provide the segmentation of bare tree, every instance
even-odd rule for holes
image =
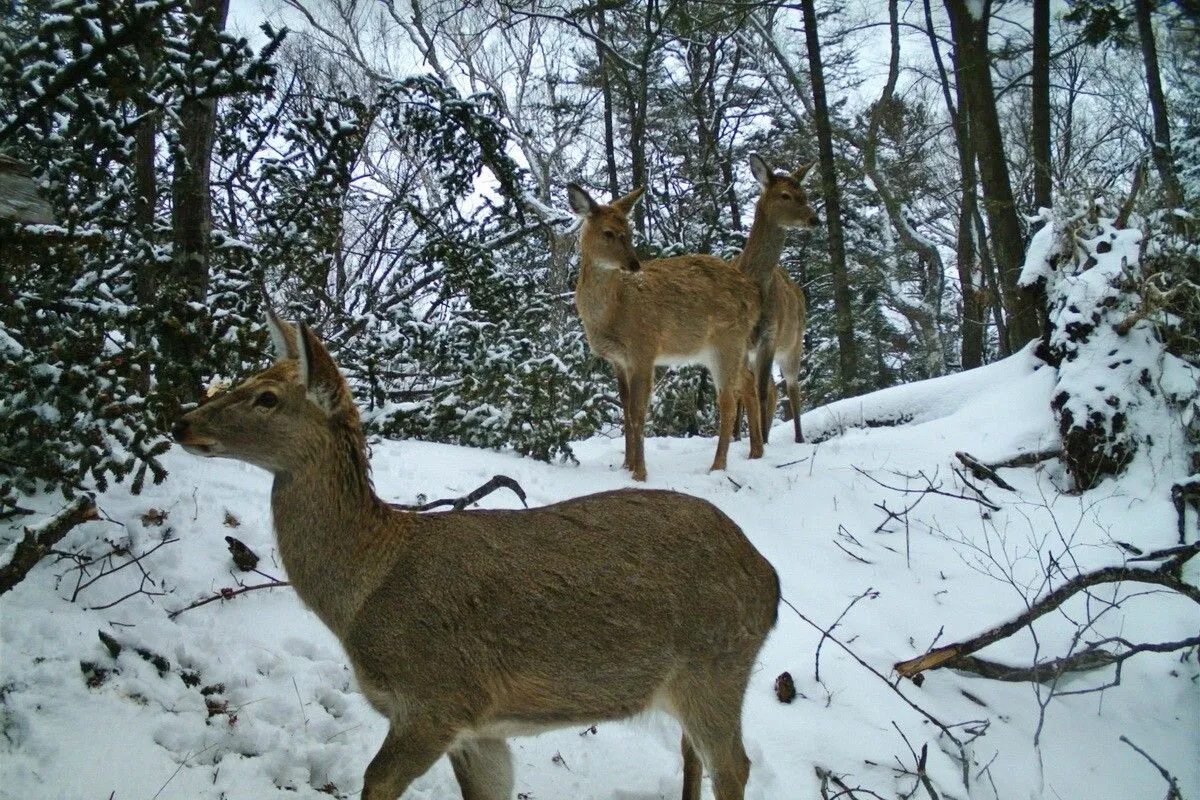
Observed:
[[[815,126],[818,140],[824,210],[829,238],[829,251],[835,310],[835,328],[839,351],[839,388],[843,397],[852,394],[856,382],[858,369],[851,294],[849,284],[838,182],[833,147],[833,135],[826,95],[820,43],[814,0],[801,0],[812,89]]]
[[[950,18],[953,41],[956,79],[962,87],[970,120],[983,191],[983,203],[992,239],[1000,290],[1007,317],[1007,351],[1013,352],[1041,334],[1035,293],[1019,289],[1017,282],[1024,260],[1024,238],[1012,188],[991,72],[991,57],[988,40],[992,3],[986,0],[980,5],[961,0],[944,0]]]

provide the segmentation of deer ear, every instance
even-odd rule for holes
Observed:
[[[316,334],[305,323],[299,323],[298,330],[300,381],[305,386],[309,398],[328,413],[333,411],[337,406],[345,402],[349,395],[347,386],[334,361]]]
[[[810,162],[810,163],[799,168],[792,174],[792,178],[798,183],[802,183],[807,175],[815,165],[816,162]]]
[[[752,174],[756,181],[764,188],[768,186],[774,173],[764,160],[757,154],[750,154],[750,163]]]
[[[637,187],[626,195],[613,201],[610,205],[627,215],[631,212],[634,206],[644,193],[644,187]]]
[[[567,188],[570,207],[575,214],[580,217],[587,217],[598,205],[584,189],[575,183],[568,183]]]
[[[296,329],[286,323],[277,316],[271,308],[266,307],[266,325],[276,353],[276,361],[299,359],[299,353],[296,335]]]

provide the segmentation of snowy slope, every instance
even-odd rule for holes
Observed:
[[[286,588],[256,591],[168,618],[168,613],[235,583],[223,536],[236,535],[263,556],[261,571],[279,578],[268,514],[269,477],[253,467],[171,453],[168,481],[133,497],[120,487],[99,499],[106,519],[77,527],[58,548],[100,554],[116,541],[141,554],[167,536],[177,539],[141,561],[163,596],[137,595],[108,609],[92,610],[139,588],[137,565],[102,579],[69,601],[77,583],[71,562],[46,559],[23,583],[0,599],[0,796],[15,798],[353,798],[386,726],[357,693],[336,641]],[[1115,539],[1148,549],[1175,544],[1171,459],[1149,456],[1124,478],[1077,497],[1058,492],[1067,483],[1054,464],[1001,471],[1015,492],[980,483],[996,512],[971,499],[901,491],[935,485],[948,494],[970,493],[954,473],[956,450],[989,461],[1054,446],[1057,435],[1048,408],[1053,372],[1026,353],[969,373],[901,387],[813,411],[804,417],[806,432],[832,436],[819,445],[791,443],[791,423],[778,425],[763,461],[747,461],[745,442],[733,445],[728,473],[707,474],[713,440],[654,439],[647,442],[648,484],[708,497],[736,520],[780,572],[785,600],[826,628],[863,592],[833,633],[867,664],[887,676],[894,662],[976,633],[1017,613],[1038,593],[1050,559],[1084,569],[1122,561]],[[1151,765],[1117,738],[1124,734],[1178,777],[1185,797],[1200,796],[1200,697],[1196,656],[1142,654],[1125,663],[1120,684],[1103,692],[1054,698],[1043,711],[1035,687],[938,670],[898,690],[969,743],[971,790],[939,731],[886,684],[829,640],[820,647],[820,683],[813,676],[819,634],[785,605],[750,687],[744,717],[752,771],[749,799],[818,797],[817,765],[888,798],[913,789],[911,751],[929,745],[928,771],[946,797],[1087,798],[1094,800],[1163,797],[1167,786]],[[666,717],[647,717],[513,740],[521,798],[677,798],[681,779],[677,727]],[[616,436],[580,443],[577,465],[549,465],[505,454],[414,442],[380,442],[373,447],[374,478],[381,496],[403,502],[464,494],[498,472],[518,480],[533,506],[632,483],[620,469],[622,441]],[[1196,635],[1196,606],[1162,593],[1141,594],[1112,609],[1112,587],[1096,591],[1089,606],[1099,622],[1084,641],[1117,634],[1134,641],[1167,641]],[[1082,599],[1039,622],[1037,643],[1025,632],[982,653],[1016,664],[1062,654],[1088,606]],[[459,796],[445,758],[410,789],[407,799]],[[776,701],[772,683],[786,669],[802,695],[789,706]],[[1072,689],[1108,683],[1112,671],[1069,679]],[[501,490],[481,501],[486,507],[518,507],[516,497]],[[89,688],[80,661],[113,671]],[[863,417],[905,420],[896,427],[853,428]],[[96,636],[100,630],[125,646],[115,660]],[[170,660],[159,667],[133,651],[139,647]],[[151,508],[167,512],[161,526],[142,522]],[[44,497],[38,509],[49,514],[61,503]],[[879,531],[888,514],[914,505]]]

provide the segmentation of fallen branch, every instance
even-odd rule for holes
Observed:
[[[1029,466],[1061,456],[1062,452],[1061,448],[1052,448],[1048,449],[1019,454],[1004,460],[989,463],[986,466],[993,470],[1001,468],[1013,468]]]
[[[1162,643],[1134,644],[1121,639],[1109,639],[1090,644],[1078,653],[1025,667],[1013,666],[968,655],[959,657],[944,665],[954,669],[971,672],[985,678],[1009,682],[1024,682],[1053,683],[1067,673],[1087,672],[1122,663],[1129,658],[1142,652],[1172,652],[1200,645],[1200,636],[1178,641]],[[1128,649],[1119,653],[1105,649],[1102,644],[1119,643]]]
[[[1001,478],[993,468],[981,462],[973,456],[963,451],[959,451],[954,454],[963,463],[976,479],[983,480],[988,480],[994,483],[999,487],[1011,491],[1016,491],[1013,487]]]
[[[236,589],[229,587],[224,587],[213,595],[202,599],[168,614],[169,619],[174,619],[185,611],[200,607],[219,600],[228,600],[251,591],[274,588],[281,588],[290,586],[290,582],[277,580],[264,583],[240,587]]]
[[[1058,608],[1068,599],[1077,593],[1093,586],[1109,583],[1132,582],[1155,584],[1171,589],[1200,604],[1200,589],[1179,579],[1169,567],[1179,565],[1200,551],[1200,547],[1188,548],[1183,559],[1177,554],[1166,564],[1156,569],[1130,567],[1126,565],[1106,567],[1076,576],[1029,606],[1027,610],[1013,619],[970,639],[935,649],[919,657],[896,663],[893,668],[903,677],[913,678],[925,671],[942,667],[963,668],[961,664],[971,665],[964,658],[1031,625],[1034,620]],[[1154,647],[1146,644],[1146,650]]]
[[[91,495],[81,495],[63,509],[42,523],[24,528],[24,537],[17,545],[10,561],[0,569],[0,594],[5,593],[23,580],[42,558],[75,527],[85,522],[98,519],[99,515]]]
[[[449,505],[453,510],[460,511],[500,488],[508,488],[518,496],[524,506],[528,507],[526,501],[526,493],[515,480],[503,475],[495,475],[487,482],[466,495],[458,498],[436,500],[422,504],[414,505],[392,503],[388,504],[397,510],[423,512]]]

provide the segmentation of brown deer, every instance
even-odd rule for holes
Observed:
[[[795,442],[800,443],[804,442],[801,423],[799,381],[804,359],[804,336],[807,318],[806,302],[801,289],[780,266],[775,268],[773,281],[777,300],[776,324],[774,338],[774,364],[779,367],[784,380],[789,404],[789,414],[794,424]],[[768,381],[768,395],[765,401],[768,412],[767,423],[762,432],[764,443],[768,440],[770,423],[776,405],[776,385],[773,379]]]
[[[640,262],[632,246],[628,215],[644,190],[639,188],[605,206],[597,203],[583,188],[573,184],[567,186],[571,209],[581,218],[580,243],[581,258],[575,300],[591,349],[615,369],[624,417],[625,466],[636,480],[645,481],[644,437],[645,421],[656,365],[702,364],[709,369],[717,389],[720,434],[711,470],[724,470],[740,392],[746,407],[755,409],[750,429],[750,459],[762,456],[761,428],[758,423],[758,397],[747,364],[747,348],[761,310],[757,284],[716,256],[694,254]]]
[[[762,188],[744,250],[732,263],[758,285],[761,298],[761,315],[754,332],[750,360],[755,375],[756,393],[760,408],[760,426],[763,442],[767,441],[774,412],[772,373],[777,351],[784,337],[792,338],[792,328],[796,329],[795,342],[781,363],[794,413],[798,414],[798,378],[803,355],[804,311],[803,297],[778,264],[784,243],[785,231],[790,228],[811,228],[819,224],[819,218],[809,202],[801,183],[814,164],[802,167],[789,175],[776,174],[758,154],[751,154],[750,161],[752,173]],[[797,443],[803,441],[798,419],[794,416]],[[799,314],[795,313],[795,297],[799,297]],[[747,406],[748,416],[752,418],[754,412]]]
[[[390,731],[364,774],[363,800],[395,800],[445,752],[466,800],[512,800],[513,774],[506,737],[627,716],[652,708],[668,711],[682,724],[683,800],[698,800],[703,767],[710,771],[717,800],[742,800],[749,769],[741,738],[741,707],[753,663],[776,618],[779,590],[777,574],[732,520],[707,501],[675,492],[630,489],[600,493],[530,510],[457,511],[425,514],[397,510],[375,496],[364,436],[349,387],[322,343],[306,325],[293,330],[272,317],[268,323],[281,358],[274,365],[183,416],[172,429],[175,439],[194,455],[242,460],[274,473],[270,504],[281,558],[298,595],[340,639],[366,699],[390,720]]]

